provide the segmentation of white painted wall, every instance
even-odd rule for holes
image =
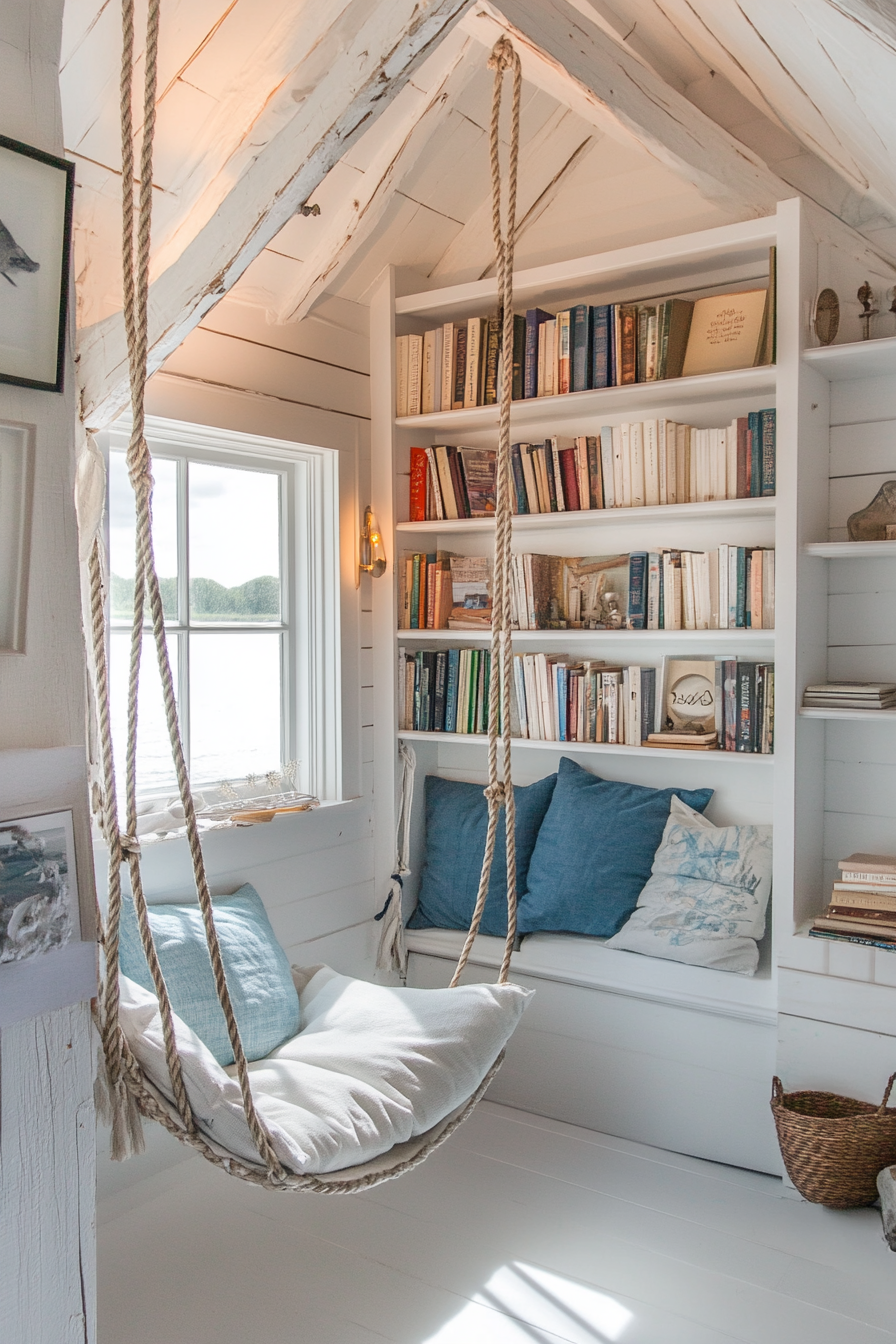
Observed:
[[[93,1054],[88,1003],[79,1003],[5,1029],[0,1037],[0,1260],[0,1335],[11,1344],[84,1344],[95,1339],[95,1316]],[[84,661],[80,628],[76,533],[72,491],[76,416],[73,368],[68,353],[63,395],[0,386],[0,418],[34,426],[36,462],[30,584],[25,653],[0,655],[0,749],[79,746],[84,740]],[[0,5],[0,131],[51,153],[63,153],[57,79],[63,0]],[[15,796],[16,779],[0,780],[5,800]]]
[[[316,313],[297,325],[268,326],[261,311],[225,298],[151,381],[147,406],[150,414],[332,448],[339,453],[341,516],[343,679],[343,801],[309,814],[281,818],[268,825],[208,834],[203,844],[212,892],[231,892],[247,881],[255,886],[267,907],[276,933],[293,964],[327,962],[342,972],[364,976],[373,973],[375,928],[370,919],[381,901],[374,887],[372,785],[372,688],[370,579],[356,587],[356,538],[359,510],[366,504],[369,478],[368,310],[345,300],[325,299]],[[185,841],[174,840],[145,848],[144,876],[150,900],[188,894],[193,890],[189,858]],[[99,1194],[104,1199],[182,1159],[184,1150],[153,1131],[147,1155],[122,1166],[100,1161]]]

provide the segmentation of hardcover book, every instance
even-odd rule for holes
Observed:
[[[709,296],[695,301],[681,376],[687,377],[753,367],[760,356],[764,317],[768,294],[766,288],[739,293]]]

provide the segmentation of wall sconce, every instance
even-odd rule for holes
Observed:
[[[367,572],[374,578],[381,577],[385,572],[387,563],[381,536],[369,504],[365,510],[363,527],[361,533],[359,566],[362,571]]]

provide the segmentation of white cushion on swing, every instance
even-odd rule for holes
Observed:
[[[388,988],[340,975],[324,966],[309,975],[294,967],[301,1006],[302,1031],[266,1057],[248,1064],[256,1106],[268,1125],[279,1160],[293,1173],[326,1173],[365,1164],[433,1129],[471,1098],[515,1028],[532,992],[515,985],[473,984],[442,990]],[[255,1166],[260,1162],[246,1122],[234,1066],[223,1069],[191,1029],[175,1016],[175,1029],[188,1095],[201,1130],[221,1153]],[[122,975],[120,1018],[125,1035],[146,1076],[167,1099],[172,1099],[160,1016],[154,996]]]

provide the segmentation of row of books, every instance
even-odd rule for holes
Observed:
[[[721,658],[713,660],[665,660],[661,670],[654,666],[623,666],[561,654],[528,653],[514,655],[510,734],[518,738],[543,741],[647,745],[659,749],[716,750],[769,754],[773,749],[774,719],[774,666]],[[399,650],[400,728],[404,730],[478,735],[487,732],[492,654],[487,649],[454,648],[434,650]]]
[[[896,708],[896,683],[853,681],[836,681],[806,686],[803,696],[803,706],[849,709],[876,710]]]
[[[834,882],[830,901],[823,915],[814,920],[809,936],[858,943],[896,951],[896,856],[859,852],[839,862],[839,879]]]
[[[768,288],[706,297],[696,300],[673,298],[646,303],[578,304],[555,314],[536,307],[514,316],[512,396],[518,400],[750,367],[774,361],[774,281]],[[399,335],[396,339],[396,416],[401,417],[494,404],[499,400],[503,371],[502,330],[498,315],[445,323],[422,334]]]
[[[726,499],[774,496],[776,487],[776,415],[772,407],[737,418],[726,427],[702,429],[661,418],[603,427],[599,436],[552,437],[537,443],[514,443],[511,449],[514,512],[522,515],[702,502]],[[446,445],[410,449],[409,521],[491,517],[496,511],[496,450]]]
[[[775,550],[722,545],[711,552],[665,549],[608,556],[568,557],[530,553],[514,553],[511,572],[512,623],[519,631],[553,629],[646,630],[773,629],[775,621]],[[409,630],[491,628],[491,567],[488,557],[461,557],[447,551],[404,553],[399,562],[399,628]]]

